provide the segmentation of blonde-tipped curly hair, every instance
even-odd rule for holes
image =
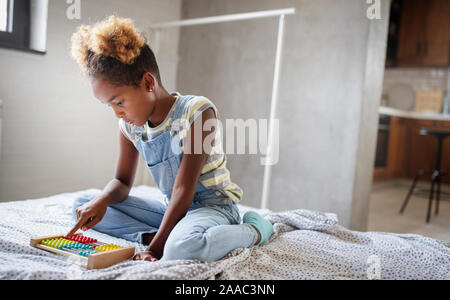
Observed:
[[[71,55],[85,73],[93,77],[101,76],[117,86],[128,85],[139,86],[144,72],[150,72],[161,82],[159,71],[155,56],[142,34],[137,30],[131,19],[110,16],[106,19],[91,26],[82,25],[78,29],[72,36],[71,41]]]

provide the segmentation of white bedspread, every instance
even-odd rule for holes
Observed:
[[[70,264],[65,257],[46,252],[29,246],[30,237],[63,234],[74,224],[71,215],[72,200],[79,192],[62,194],[40,199],[6,203],[0,203],[0,279],[450,279],[450,243],[416,235],[405,235],[386,233],[350,231],[338,225],[336,215],[303,210],[299,210],[276,213],[261,211],[275,226],[275,234],[267,245],[245,249],[236,249],[219,261],[211,263],[199,261],[185,261],[152,262],[128,260],[105,269],[97,270],[86,270],[75,265]],[[92,230],[86,234],[105,242],[110,242],[122,245],[134,245],[139,250],[143,250],[144,246],[108,236]],[[157,189],[145,186],[132,189],[132,194],[137,196],[162,197]],[[240,206],[242,213],[250,208]]]

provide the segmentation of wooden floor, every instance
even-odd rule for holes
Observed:
[[[368,231],[375,231],[401,233],[411,233],[418,234],[450,242],[450,196],[443,196],[447,201],[440,201],[439,216],[434,216],[434,201],[430,223],[426,224],[426,216],[428,205],[428,200],[426,195],[420,196],[412,196],[404,213],[400,216],[399,211],[408,192],[410,183],[409,181],[399,181],[374,185],[371,196],[369,212]],[[420,184],[419,188],[429,188],[429,183]],[[450,186],[441,187],[446,192],[450,192]]]

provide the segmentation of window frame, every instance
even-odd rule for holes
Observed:
[[[8,13],[8,22],[7,27],[11,29],[11,32],[5,31],[0,31],[0,47],[4,48],[8,48],[21,50],[30,52],[41,53],[46,53],[44,52],[34,50],[29,48],[30,38],[31,16],[31,0],[20,0],[16,1],[12,0],[8,0],[8,12],[12,12],[10,6],[13,1],[12,16],[12,29],[9,23],[11,19]]]

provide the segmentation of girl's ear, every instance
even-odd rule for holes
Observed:
[[[154,77],[151,73],[147,72],[145,72],[143,76],[141,84],[146,91],[149,92],[153,91],[155,88],[155,84],[156,82]]]

